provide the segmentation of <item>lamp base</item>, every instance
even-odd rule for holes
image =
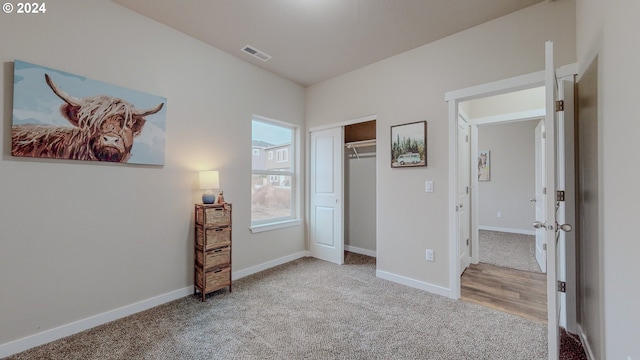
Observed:
[[[213,192],[211,191],[210,191],[203,193],[202,198],[203,205],[204,204],[213,204],[215,201],[215,196]]]

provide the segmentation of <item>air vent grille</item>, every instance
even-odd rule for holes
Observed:
[[[270,59],[272,57],[271,56],[261,51],[250,45],[246,45],[246,46],[242,48],[242,51],[262,61],[266,61]]]

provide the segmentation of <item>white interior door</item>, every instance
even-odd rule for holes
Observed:
[[[344,264],[343,202],[343,160],[344,156],[343,137],[343,127],[338,127],[329,129],[310,132],[310,250],[311,256],[338,264]]]
[[[535,221],[544,222],[546,217],[546,210],[545,181],[545,168],[546,164],[545,157],[545,127],[544,120],[541,120],[536,127],[535,132]],[[535,228],[535,256],[542,272],[546,274],[546,259],[547,253],[546,251],[545,228]]]
[[[556,112],[555,104],[558,98],[554,62],[553,42],[548,41],[545,45],[545,102],[546,106],[545,127],[545,157],[546,163],[545,167],[546,207],[545,221],[537,224],[545,229],[545,240],[547,244],[547,295],[548,317],[548,355],[550,360],[557,360],[559,356],[559,316],[560,312],[557,287],[558,280],[557,275],[557,247],[556,234],[557,230],[556,213]]]
[[[459,173],[458,184],[458,197],[459,203],[458,207],[459,227],[459,235],[458,239],[460,243],[459,250],[459,262],[460,266],[459,271],[461,275],[470,263],[470,147],[469,126],[467,122],[463,117],[459,116],[458,121],[458,169]]]

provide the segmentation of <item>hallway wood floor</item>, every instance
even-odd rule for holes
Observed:
[[[543,323],[547,323],[546,286],[546,274],[536,273],[512,269],[484,263],[470,264],[461,277],[461,300],[475,303]]]

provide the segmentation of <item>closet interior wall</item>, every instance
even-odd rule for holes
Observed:
[[[371,256],[376,256],[376,127],[376,120],[348,125],[344,127],[345,141],[345,169],[344,176],[345,202],[344,206],[345,222],[344,230],[345,250]]]

